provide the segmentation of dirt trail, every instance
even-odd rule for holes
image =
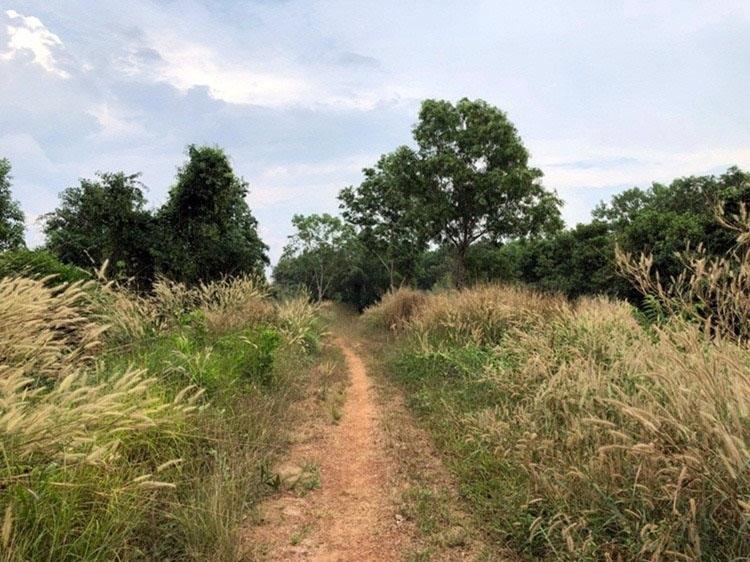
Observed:
[[[349,384],[339,423],[314,430],[291,449],[286,467],[279,471],[295,476],[295,467],[313,464],[319,471],[320,487],[301,495],[298,490],[289,490],[262,505],[263,523],[252,531],[249,541],[268,545],[263,558],[267,560],[352,561],[398,561],[409,546],[408,527],[397,513],[390,495],[394,470],[387,451],[373,384],[361,359],[347,342],[339,337],[334,340],[343,352],[349,372]]]

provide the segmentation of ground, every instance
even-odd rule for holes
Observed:
[[[336,310],[324,353],[331,359],[322,364],[311,381],[309,397],[300,405],[299,422],[293,433],[293,444],[282,463],[275,469],[272,483],[279,488],[248,521],[244,534],[244,545],[249,559],[274,561],[303,560],[307,561],[494,560],[506,559],[493,554],[462,510],[456,487],[424,432],[417,427],[407,411],[400,393],[384,377],[377,358],[377,348],[359,331],[353,316]]]

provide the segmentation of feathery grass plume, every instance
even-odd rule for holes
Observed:
[[[750,251],[750,213],[745,205],[741,203],[738,215],[727,216],[722,205],[716,207],[716,216],[719,224],[736,235],[736,244],[732,251],[723,256],[710,256],[702,245],[694,249],[689,246],[682,252],[677,254],[684,270],[664,283],[657,272],[653,272],[653,256],[644,253],[637,257],[616,248],[616,261],[620,273],[632,282],[636,288],[648,298],[655,299],[671,314],[699,323],[708,334],[731,338],[747,344],[750,340]]]
[[[285,342],[292,347],[300,347],[307,351],[312,351],[318,348],[321,330],[319,325],[318,316],[320,305],[312,303],[308,295],[303,294],[292,298],[288,298],[276,304],[276,317],[275,322]]]
[[[411,322],[414,330],[428,336],[434,335],[439,339],[446,339],[457,342],[472,342],[478,344],[499,342],[503,335],[509,330],[546,321],[558,314],[559,310],[567,306],[563,297],[545,295],[529,289],[513,286],[501,286],[489,284],[477,286],[469,290],[440,292],[432,295],[414,316]]]
[[[415,315],[427,301],[427,295],[422,291],[412,289],[408,287],[402,287],[385,294],[378,303],[367,308],[364,312],[364,320],[374,327],[382,328],[394,331],[398,331],[406,327]]]
[[[274,309],[268,298],[267,290],[256,277],[249,275],[236,276],[207,283],[202,283],[195,289],[198,308],[204,313],[208,330],[219,333],[224,332],[245,326],[264,323],[273,319]]]
[[[677,559],[729,560],[750,557],[750,511],[750,355],[745,347],[727,338],[708,338],[699,326],[676,318],[647,332],[636,322],[631,305],[599,298],[584,298],[575,304],[516,288],[486,286],[461,292],[431,295],[406,330],[414,336],[394,367],[413,395],[418,411],[427,416],[439,442],[450,451],[468,496],[491,530],[534,559],[670,560]]]
[[[101,337],[106,327],[92,319],[95,315],[89,296],[91,285],[88,281],[53,287],[45,287],[45,279],[7,278],[0,279],[0,364],[34,377],[60,377],[91,358],[101,344]]]

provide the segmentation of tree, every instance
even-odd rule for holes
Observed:
[[[618,276],[615,266],[614,239],[607,224],[597,220],[587,224],[579,224],[574,228],[544,239],[520,242],[520,253],[517,266],[520,280],[533,285],[543,290],[563,293],[572,298],[588,294],[604,294],[624,296],[632,293],[628,284]]]
[[[17,249],[24,246],[24,215],[20,208],[19,203],[12,199],[10,188],[11,184],[11,178],[10,173],[11,169],[10,162],[6,159],[0,157],[0,252],[7,250]]]
[[[675,179],[668,185],[655,183],[647,190],[633,188],[613,197],[611,203],[599,205],[593,213],[595,218],[604,222],[610,227],[617,243],[623,251],[631,253],[646,252],[652,254],[655,269],[665,280],[683,270],[683,265],[677,256],[688,242],[693,247],[702,244],[710,255],[722,255],[730,251],[735,244],[732,234],[718,223],[714,214],[717,204],[721,203],[726,209],[728,214],[737,214],[741,204],[750,204],[750,174],[732,166],[722,175],[693,176]]]
[[[161,233],[161,241],[158,253],[159,270],[173,279],[191,284],[201,281],[207,281],[231,274],[250,273],[262,274],[264,267],[268,264],[267,247],[261,240],[257,231],[257,223],[246,202],[248,184],[234,173],[228,157],[222,149],[215,147],[190,145],[187,150],[188,161],[178,172],[175,185],[171,188],[168,200],[158,215]]]
[[[391,290],[401,283],[412,283],[418,258],[426,248],[426,238],[416,198],[423,189],[424,180],[418,155],[410,148],[402,146],[392,153],[381,156],[375,167],[363,169],[365,179],[359,186],[345,188],[339,195],[344,218],[359,229],[359,235],[365,248],[380,262],[387,272]]]
[[[459,287],[464,285],[466,277],[466,259],[469,248],[479,240],[499,241],[559,230],[562,226],[559,210],[561,202],[554,193],[545,190],[540,183],[541,171],[528,165],[529,156],[515,128],[503,112],[481,100],[473,101],[464,98],[455,105],[443,100],[428,100],[423,102],[414,134],[426,179],[419,204],[421,215],[430,237],[436,243],[449,245],[455,253],[455,282]]]
[[[318,301],[333,297],[332,290],[336,283],[346,276],[352,265],[352,255],[357,244],[357,239],[351,226],[344,223],[340,218],[325,214],[315,214],[307,216],[295,215],[291,221],[297,232],[291,236],[274,271],[274,280],[279,284],[305,286]]]
[[[98,173],[95,179],[81,179],[79,185],[67,188],[60,194],[60,207],[45,216],[45,231],[47,247],[64,263],[88,269],[101,266],[105,261],[109,261],[110,269],[115,275],[134,279],[139,286],[145,287],[149,285],[154,276],[154,262],[152,254],[153,234],[153,217],[145,207],[146,201],[138,174],[128,175],[122,172],[112,173]]]

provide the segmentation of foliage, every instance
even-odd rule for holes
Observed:
[[[357,242],[353,229],[339,218],[326,214],[318,215],[314,214],[309,216],[295,215],[291,221],[296,230],[285,247],[281,258],[274,271],[274,278],[278,284],[305,288],[317,301],[332,297],[332,289],[347,273],[350,267],[350,257],[352,248]]]
[[[559,212],[560,200],[540,185],[541,171],[528,166],[528,155],[515,128],[503,112],[481,100],[473,101],[464,98],[454,105],[447,101],[429,100],[423,102],[414,135],[427,179],[419,201],[422,221],[427,226],[430,238],[437,243],[449,245],[455,251],[457,286],[464,286],[466,279],[466,253],[475,242],[485,239],[498,241],[558,230],[562,225]]]
[[[154,232],[153,218],[145,206],[146,202],[138,174],[129,175],[119,173],[100,173],[94,180],[80,179],[80,185],[68,188],[60,194],[60,207],[45,216],[46,247],[65,263],[89,270],[99,268],[107,262],[112,275],[120,279],[132,278],[139,287],[147,286],[154,275],[154,263],[151,251]]]
[[[750,204],[750,175],[733,166],[720,176],[694,176],[676,179],[670,185],[656,184],[646,191],[634,188],[614,197],[610,204],[601,204],[594,212],[594,217],[606,222],[612,229],[616,243],[626,252],[634,253],[645,252],[653,255],[654,269],[665,279],[678,274],[683,268],[678,255],[688,242],[693,249],[701,244],[709,255],[721,255],[731,250],[735,237],[716,220],[714,210],[717,204],[724,203],[729,214],[737,214],[741,204]]]
[[[159,271],[171,279],[189,284],[212,281],[227,275],[261,274],[268,261],[266,247],[257,234],[257,222],[249,210],[245,198],[248,192],[248,183],[235,175],[227,156],[221,148],[190,145],[187,150],[188,161],[178,172],[176,183],[170,191],[168,200],[158,214],[161,242],[156,250]]]
[[[729,252],[720,256],[711,256],[702,244],[693,250],[689,246],[675,257],[684,269],[667,281],[663,281],[658,271],[654,272],[654,256],[643,252],[638,258],[618,248],[617,261],[619,269],[649,301],[658,303],[660,309],[668,313],[699,324],[709,334],[732,339],[746,344],[750,339],[750,256],[750,215],[743,202],[737,215],[727,216],[723,204],[716,209],[718,222],[736,236],[735,247]]]
[[[16,249],[20,248],[24,246],[24,215],[18,203],[12,199],[10,189],[11,184],[10,182],[11,178],[10,174],[11,168],[9,161],[4,158],[0,158],[0,252]]]
[[[418,197],[423,190],[425,180],[421,171],[421,163],[417,154],[408,147],[402,146],[392,153],[382,156],[373,168],[363,169],[365,179],[357,188],[351,187],[342,190],[339,196],[344,218],[358,228],[358,235],[366,252],[376,258],[387,272],[390,288],[394,289],[398,285],[412,282],[415,275],[415,267],[419,256],[426,248],[426,237]]]
[[[519,279],[545,291],[561,292],[570,297],[576,298],[585,295],[607,294],[625,296],[630,292],[630,287],[617,273],[614,262],[614,251],[615,241],[607,224],[597,221],[587,224],[579,224],[574,229],[566,230],[553,237],[526,242],[519,245],[520,255],[516,265]]]
[[[25,249],[11,250],[0,253],[0,278],[7,277],[26,277],[38,279],[45,279],[47,284],[56,285],[92,279],[92,275],[84,269],[63,263],[47,250],[39,248],[32,250]]]

